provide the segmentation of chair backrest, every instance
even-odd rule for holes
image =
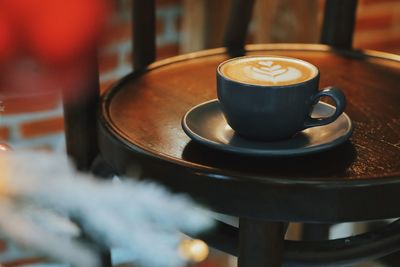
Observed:
[[[99,99],[99,75],[96,49],[94,49],[91,59],[91,70],[90,77],[86,77],[88,82],[83,95],[70,101],[66,101],[66,97],[63,97],[64,117],[65,132],[67,153],[75,162],[78,169],[84,171],[89,170],[90,167],[94,159],[98,153],[97,130],[97,115]]]
[[[97,122],[97,111],[99,95],[99,79],[97,62],[93,56],[93,74],[88,78],[91,82],[86,94],[77,101],[70,103],[65,102],[64,106],[67,147],[67,152],[76,162],[78,169],[83,170],[88,170],[98,151],[96,134]],[[134,51],[132,60],[134,70],[139,72],[145,70],[148,65],[155,61],[156,55],[156,45],[155,0],[133,0],[133,47]],[[336,48],[340,48],[351,49],[355,20],[357,0],[326,0],[324,18],[321,36],[321,43],[330,45]],[[227,48],[228,53],[233,56],[242,55],[244,52],[244,47],[252,12],[253,7],[255,0],[232,0],[232,3],[224,37],[223,45]]]
[[[321,35],[321,43],[330,45],[334,47],[339,48],[351,49],[352,47],[353,36],[355,21],[357,4],[358,0],[326,0],[324,14],[324,18]]]
[[[351,49],[354,29],[356,9],[358,0],[326,0],[324,14],[323,25],[321,35],[321,43],[329,45],[338,48]],[[133,54],[133,65],[135,70],[141,70],[154,61],[156,57],[155,30],[155,0],[133,0],[133,25],[134,29],[133,44],[134,53]],[[244,53],[244,47],[252,12],[253,7],[255,0],[232,0],[231,10],[225,31],[223,44],[232,56],[240,55]]]

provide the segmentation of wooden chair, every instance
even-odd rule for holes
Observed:
[[[239,229],[222,223],[211,232],[200,236],[212,246],[238,257],[238,267],[319,266],[346,265],[383,256],[400,249],[400,220],[379,230],[343,239],[308,242],[284,240],[284,234],[289,222],[322,223],[352,222],[400,217],[400,154],[399,143],[400,91],[398,87],[400,71],[400,56],[370,51],[359,51],[351,49],[357,0],[327,0],[321,40],[321,44],[282,44],[244,45],[253,3],[249,0],[234,0],[224,39],[224,48],[203,51],[155,62],[155,0],[135,0],[133,5],[134,47],[133,72],[117,83],[100,100],[98,94],[98,75],[94,56],[93,63],[93,85],[86,97],[77,102],[65,105],[66,128],[68,153],[76,160],[79,169],[88,170],[99,151],[106,162],[118,172],[128,174],[132,170],[139,170],[142,176],[161,182],[177,192],[186,192],[215,211],[239,217]],[[194,105],[216,97],[215,68],[223,60],[242,54],[278,54],[304,59],[318,66],[321,71],[321,86],[334,85],[341,87],[348,98],[347,112],[355,124],[355,131],[349,142],[329,151],[309,156],[285,158],[263,158],[240,156],[209,149],[190,141],[181,128],[181,119],[185,112]]]

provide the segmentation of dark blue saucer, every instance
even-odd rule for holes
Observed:
[[[252,155],[267,156],[290,156],[301,155],[323,151],[330,149],[346,141],[351,135],[353,131],[353,125],[348,115],[344,113],[339,116],[337,120],[327,125],[305,129],[289,139],[273,142],[269,142],[247,139],[237,135],[227,123],[221,110],[218,100],[212,100],[200,104],[194,107],[187,112],[183,118],[182,123],[183,129],[188,136],[195,141],[210,147],[235,153]],[[335,107],[320,101],[315,106],[313,110],[312,117],[327,117],[334,113]]]

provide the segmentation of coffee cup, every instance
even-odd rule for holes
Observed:
[[[290,138],[299,132],[307,128],[329,124],[336,120],[344,111],[346,104],[346,98],[339,88],[329,87],[319,91],[319,71],[317,67],[303,60],[279,56],[245,56],[227,60],[219,65],[217,69],[217,93],[222,111],[229,125],[235,132],[244,137],[267,141],[271,141]],[[336,109],[332,116],[321,118],[312,118],[311,114],[314,106],[324,96],[332,98],[335,103]]]

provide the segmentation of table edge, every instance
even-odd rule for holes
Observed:
[[[146,70],[139,72],[133,72],[125,76],[120,80],[109,88],[102,96],[100,102],[100,115],[99,123],[117,140],[129,149],[157,159],[166,161],[170,163],[178,164],[183,167],[189,168],[198,172],[207,173],[207,175],[218,176],[222,179],[227,176],[231,179],[235,177],[240,180],[245,179],[255,180],[266,183],[272,182],[275,184],[301,184],[317,186],[324,186],[328,184],[331,187],[353,187],[355,183],[359,186],[367,186],[383,184],[400,184],[400,180],[395,180],[400,178],[400,173],[381,178],[377,181],[369,177],[359,177],[353,180],[347,180],[331,178],[327,179],[323,178],[303,179],[299,178],[294,179],[286,178],[281,178],[277,179],[273,177],[243,176],[236,173],[194,163],[190,163],[179,159],[133,143],[128,140],[129,138],[122,133],[117,127],[111,123],[110,115],[107,108],[109,101],[124,83],[149,71],[175,63],[192,59],[222,54],[227,53],[226,48],[215,48],[176,56],[169,58],[157,61],[149,65]],[[301,51],[331,52],[345,56],[361,58],[369,57],[400,62],[400,55],[371,50],[354,50],[338,49],[327,45],[317,44],[283,44],[278,43],[274,44],[254,44],[246,45],[246,51],[284,50]]]

